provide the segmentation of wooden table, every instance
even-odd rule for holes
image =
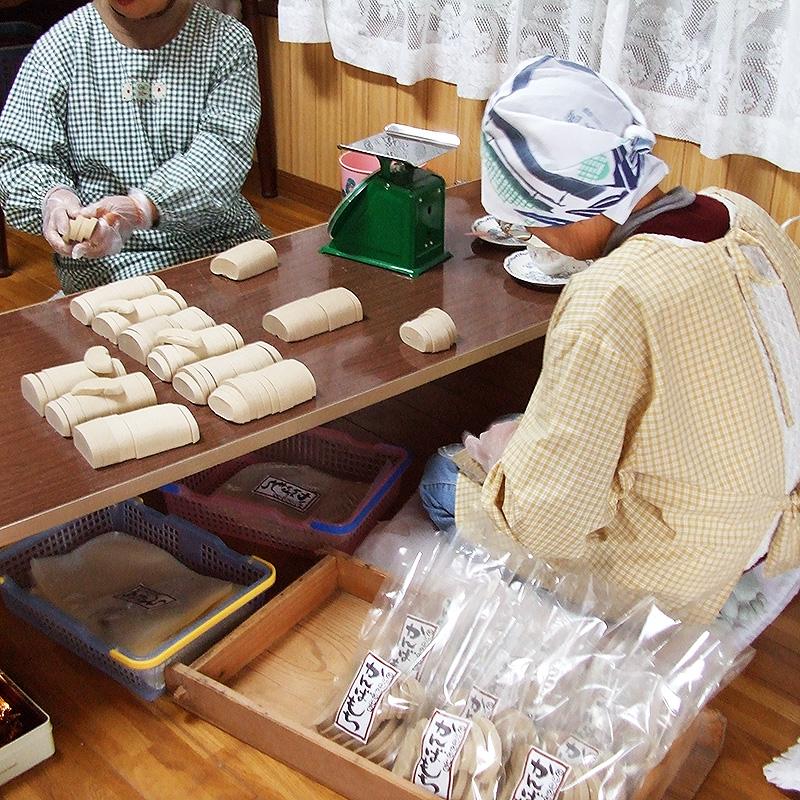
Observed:
[[[80,359],[89,346],[108,343],[69,315],[68,300],[39,304],[0,315],[0,339],[6,343],[0,387],[5,409],[0,421],[0,476],[0,546],[11,542],[330,421],[453,372],[543,335],[558,296],[521,285],[506,274],[501,263],[509,251],[466,235],[473,220],[482,214],[477,181],[448,190],[446,210],[446,243],[454,257],[413,281],[385,270],[317,253],[328,239],[325,226],[318,226],[272,240],[281,261],[278,269],[239,284],[210,274],[207,258],[162,271],[165,283],[220,322],[232,323],[248,342],[263,339],[277,345],[283,356],[301,359],[316,376],[318,397],[287,412],[241,426],[223,421],[207,408],[190,406],[200,426],[201,442],[155,456],[95,470],[23,400],[18,386],[21,374]],[[336,286],[346,286],[362,300],[365,321],[293,345],[278,341],[261,328],[263,313],[290,300]],[[402,343],[397,332],[401,323],[433,305],[446,309],[455,321],[460,335],[455,347],[441,354],[420,354]],[[150,373],[160,402],[187,402]],[[123,360],[129,372],[145,369],[109,344],[109,349]]]

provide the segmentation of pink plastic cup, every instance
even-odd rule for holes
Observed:
[[[346,151],[338,158],[341,169],[341,190],[343,196],[349,194],[355,186],[380,168],[380,163],[377,157],[368,154],[351,151]]]

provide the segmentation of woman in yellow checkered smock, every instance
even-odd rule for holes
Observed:
[[[541,376],[517,428],[495,462],[485,456],[489,439],[467,448],[488,472],[482,485],[463,474],[458,478],[455,523],[465,526],[483,509],[496,527],[519,540],[538,556],[555,563],[588,562],[595,572],[640,593],[655,594],[663,606],[687,619],[708,622],[718,613],[744,571],[765,555],[764,574],[771,575],[800,566],[800,332],[800,251],[765,211],[744,197],[721,190],[708,190],[697,197],[682,189],[663,195],[647,178],[664,175],[643,143],[649,134],[631,100],[584,68],[562,101],[577,106],[584,119],[571,123],[561,107],[546,119],[558,81],[572,81],[572,65],[539,58],[523,66],[489,101],[483,125],[484,165],[484,205],[499,218],[534,228],[537,236],[571,256],[596,259],[590,268],[570,278],[550,321]],[[724,210],[725,225],[713,239],[650,232],[664,210],[673,214],[698,199]],[[582,188],[572,166],[590,157],[597,164],[598,134],[613,131],[614,113],[623,118],[622,129],[612,137],[609,164],[627,159],[628,175],[617,169],[600,192]],[[626,122],[620,108],[608,110],[597,96],[605,91],[633,117]],[[568,130],[588,120],[594,125],[589,140]],[[474,477],[480,466],[462,456],[463,471]],[[627,207],[621,214],[612,199],[621,196]],[[527,190],[530,204],[519,202]]]

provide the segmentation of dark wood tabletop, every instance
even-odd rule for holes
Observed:
[[[279,256],[279,268],[238,284],[210,273],[208,259],[183,264],[160,272],[168,287],[179,291],[190,305],[200,306],[219,323],[228,322],[240,331],[246,343],[264,339],[277,347],[284,357],[301,359],[316,377],[317,398],[282,413],[243,425],[225,422],[206,407],[192,406],[171,388],[71,316],[67,299],[34,305],[0,315],[0,339],[5,343],[1,381],[3,408],[0,423],[0,546],[11,542],[330,421],[456,371],[545,334],[557,295],[519,284],[503,270],[503,258],[513,251],[467,235],[473,220],[482,215],[477,181],[448,190],[446,205],[446,245],[454,257],[415,279],[352,261],[319,254],[319,247],[328,241],[326,226],[317,226],[271,240]],[[190,407],[200,427],[201,442],[149,457],[95,470],[79,455],[71,440],[60,437],[22,397],[19,384],[21,374],[81,359],[88,346],[106,344],[113,355],[120,357],[129,372],[145,371],[156,387],[159,402],[179,402]],[[362,300],[364,321],[298,343],[284,343],[262,330],[262,314],[286,302],[337,286],[349,288]],[[434,305],[450,313],[458,329],[458,344],[442,354],[421,354],[401,342],[398,333],[400,324]]]

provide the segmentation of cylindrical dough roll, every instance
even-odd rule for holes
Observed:
[[[161,315],[130,326],[120,333],[117,343],[120,349],[140,363],[145,364],[148,355],[156,344],[157,337],[160,332],[169,329],[198,330],[213,327],[216,323],[205,311],[196,307],[189,307],[168,316]]]
[[[257,239],[240,244],[221,253],[210,262],[210,272],[235,280],[244,280],[275,268],[278,266],[278,257],[276,252],[270,243],[264,240]]]
[[[255,342],[231,352],[198,361],[181,368],[174,376],[172,382],[173,388],[183,397],[196,404],[206,405],[209,394],[226,379],[262,368],[281,360],[282,356],[276,348],[264,342]]]
[[[154,347],[147,358],[147,365],[160,379],[169,382],[181,367],[208,357],[225,353],[241,348],[244,343],[241,335],[232,325],[224,324],[198,331],[169,330],[160,332],[157,340],[165,342]]]
[[[70,391],[81,382],[101,376],[113,377],[125,375],[126,369],[118,359],[112,358],[105,347],[99,346],[87,349],[84,361],[70,363],[45,369],[35,373],[24,374],[21,378],[21,390],[24,398],[40,415],[44,417],[46,403]],[[100,358],[100,350],[106,358]]]
[[[67,244],[73,242],[83,242],[90,238],[98,222],[97,218],[79,215],[78,217],[69,221],[69,228],[66,236],[62,237]]]
[[[83,423],[74,428],[73,437],[76,448],[94,469],[135,458],[140,458],[199,441],[200,435],[196,421],[187,407],[177,404],[162,404],[139,409],[122,414],[100,417]]]
[[[156,404],[157,398],[151,382],[144,373],[137,372],[115,378],[97,378],[78,384],[72,391],[49,402],[45,408],[45,416],[50,425],[60,434],[65,437],[70,437],[75,426],[91,419],[112,414],[116,414]]]
[[[287,342],[299,341],[363,319],[363,309],[356,295],[344,287],[336,287],[305,298],[293,301],[266,313],[262,320],[262,326],[270,333]]]
[[[343,287],[338,287],[313,295],[310,299],[319,304],[325,312],[328,319],[328,330],[332,331],[338,328],[363,319],[363,311],[360,301],[354,293]]]
[[[135,299],[154,294],[166,288],[162,279],[154,275],[144,275],[119,281],[91,290],[72,299],[70,303],[70,311],[73,317],[85,325],[90,325],[97,311],[97,307],[111,299]]]
[[[97,333],[113,343],[117,343],[119,335],[132,324],[136,324],[154,317],[171,315],[187,307],[185,300],[177,291],[167,289],[155,294],[132,300],[112,300],[104,302],[100,307],[102,310],[97,313],[92,321],[91,328]]]
[[[404,343],[421,352],[439,352],[449,349],[455,342],[457,338],[456,327],[451,317],[440,308],[430,308],[417,317],[400,325],[399,334],[401,339]]]
[[[228,379],[208,396],[208,404],[211,410],[226,420],[238,423],[245,423],[265,415],[264,411],[272,407],[272,413],[282,412],[298,404],[311,399],[316,395],[316,385],[312,374],[303,363],[293,359],[286,359],[256,371]],[[268,384],[275,388],[265,394]],[[275,408],[276,397],[279,404]]]

